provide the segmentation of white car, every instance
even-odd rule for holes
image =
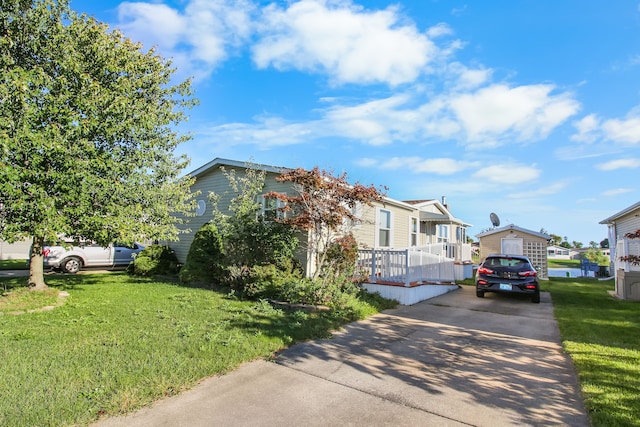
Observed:
[[[106,268],[125,267],[130,264],[138,253],[144,249],[144,246],[137,244],[130,246],[115,244],[105,247],[95,244],[87,244],[79,246],[45,246],[43,249],[44,263],[44,267],[62,271],[68,273],[76,273],[85,267],[102,267]]]

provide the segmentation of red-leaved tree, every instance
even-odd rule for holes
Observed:
[[[311,171],[299,168],[282,173],[276,180],[291,183],[296,194],[290,194],[275,192],[268,193],[265,197],[277,199],[283,202],[279,210],[283,214],[276,220],[290,225],[296,229],[307,232],[309,236],[308,249],[313,254],[315,267],[313,277],[317,279],[325,262],[326,254],[325,248],[328,248],[335,239],[346,234],[353,225],[362,219],[358,217],[359,208],[383,201],[385,188],[377,188],[372,185],[366,186],[358,183],[349,185],[346,172],[335,177],[331,172],[314,167]]]

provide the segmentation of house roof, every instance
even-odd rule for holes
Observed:
[[[537,232],[523,228],[517,226],[512,224],[506,226],[498,228],[491,229],[480,233],[475,236],[479,238],[494,234],[510,230],[514,231],[518,231],[527,234],[546,239],[547,241],[552,237],[544,233]]]
[[[227,166],[232,167],[249,168],[267,171],[267,172],[280,173],[284,171],[290,170],[290,168],[280,167],[249,162],[239,161],[221,158],[215,158],[215,159],[201,166],[188,174],[189,175],[195,177],[207,172],[215,167]]]
[[[401,207],[419,211],[420,220],[438,223],[456,224],[467,227],[471,225],[455,217],[448,211],[447,207],[437,200],[432,199],[401,201],[384,196],[384,203],[392,204]],[[216,158],[187,174],[193,177],[197,177],[211,170],[216,167],[223,167],[221,166],[244,168],[253,168],[279,174],[280,173],[291,170],[291,168],[268,165],[250,162],[239,161],[221,158]],[[420,209],[433,204],[442,214],[426,212]]]
[[[638,209],[640,209],[640,202],[638,202],[634,204],[611,216],[599,222],[599,224],[614,224],[616,220]]]
[[[471,226],[471,224],[465,222],[452,215],[447,206],[443,204],[437,199],[428,199],[424,200],[415,200],[405,201],[405,203],[409,204],[420,211],[420,220],[423,221],[438,223],[453,223],[467,227]],[[431,212],[422,211],[422,209],[428,206],[433,206],[441,212],[440,214]]]

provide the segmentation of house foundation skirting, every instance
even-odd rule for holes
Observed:
[[[616,281],[615,292],[617,297],[624,300],[629,300],[640,301],[640,271],[632,271],[626,272],[622,269],[619,269],[616,273]]]
[[[382,297],[398,301],[402,305],[412,305],[422,301],[442,295],[460,288],[460,286],[455,284],[415,284],[409,287],[396,284],[364,283],[363,286],[366,290],[372,293],[379,293]]]

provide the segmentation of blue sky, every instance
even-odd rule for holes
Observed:
[[[199,103],[181,129],[194,137],[179,150],[191,158],[191,171],[217,157],[291,167],[319,168],[347,173],[351,182],[388,186],[387,196],[401,200],[446,198],[453,215],[469,223],[471,237],[491,226],[489,213],[496,212],[504,225],[509,224],[568,237],[569,241],[599,242],[607,236],[606,227],[597,223],[640,200],[640,1],[619,0],[612,2],[589,0],[540,1],[528,0],[475,1],[439,0],[302,0],[298,1],[194,0],[123,2],[117,1],[71,0],[72,9],[93,16],[174,61],[178,78],[193,77]]]

